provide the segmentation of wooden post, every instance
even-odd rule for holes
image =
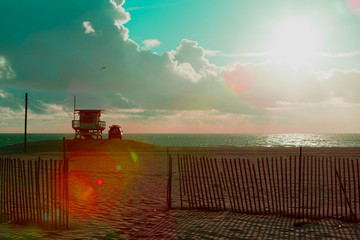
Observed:
[[[319,217],[318,210],[320,209],[319,192],[319,187],[318,185],[320,181],[319,171],[319,160],[317,156],[315,156],[315,170],[314,168],[315,175],[314,179],[315,183],[315,202],[314,200],[315,206],[315,219],[318,219]],[[318,204],[319,206],[316,205]]]
[[[196,176],[197,175],[196,179],[197,189],[199,196],[198,195],[199,200],[199,204],[200,208],[205,208],[205,201],[203,191],[202,177],[200,173],[198,161],[198,157],[196,156],[197,157],[193,157],[194,168],[194,172]]]
[[[250,212],[252,213],[254,212],[252,207],[252,203],[250,197],[251,194],[250,191],[248,176],[247,172],[246,167],[245,159],[243,159],[243,163],[245,175],[245,179],[247,188],[247,193],[249,197]]]
[[[35,174],[33,172],[33,164],[31,159],[30,162],[30,172],[31,186],[31,190],[32,198],[31,196],[33,211],[33,215],[34,223],[37,223],[38,221],[37,217],[38,217],[37,213],[36,198],[35,185],[36,185],[34,177],[35,177]],[[35,164],[35,161],[34,162]],[[35,170],[35,167],[34,168]]]
[[[14,159],[10,159],[10,163],[9,174],[10,178],[11,192],[10,192],[12,200],[11,199],[11,204],[12,210],[11,213],[10,218],[13,222],[16,218],[16,214],[15,197],[15,189],[14,176],[13,172],[14,164]]]
[[[69,186],[68,188],[69,180],[69,160],[66,155],[66,141],[64,136],[63,138],[63,159],[64,163],[63,166],[64,178],[63,185],[64,189],[65,207],[65,219],[66,229],[69,230],[70,230],[69,214]],[[76,96],[74,96],[74,118],[75,120],[75,116]]]
[[[169,172],[168,173],[168,200],[167,198],[168,205],[168,209],[172,209],[171,199],[172,183],[172,159],[171,155],[168,155]]]
[[[3,182],[2,178],[3,174],[3,160],[4,159],[0,158],[0,220],[2,220],[3,210],[3,198],[2,200],[3,192]]]
[[[350,162],[348,157],[347,159],[347,164],[348,174],[348,178],[349,194],[349,198],[350,204],[349,209],[350,207],[350,213],[352,210],[351,202],[352,196],[351,198],[352,194],[351,196],[352,192],[351,194],[352,191],[351,186],[351,181],[350,166]],[[354,214],[352,219],[351,219],[353,223],[355,221],[356,211],[355,214]]]
[[[232,199],[230,193],[230,189],[226,175],[229,175],[229,173],[226,174],[225,170],[226,158],[225,161],[222,157],[221,161],[222,159],[222,167],[224,170],[225,175],[224,177],[222,171],[221,174],[222,177],[225,181],[226,188],[229,198],[230,205],[231,209],[231,211],[235,211],[234,210]],[[227,170],[229,169],[227,168],[226,168]]]
[[[42,172],[42,168],[41,170],[40,165],[41,160],[39,156],[36,165],[37,170],[36,173],[37,184],[36,186],[37,192],[38,210],[39,223],[43,223],[43,219],[42,216],[43,214],[42,209],[41,193],[40,176],[40,172]]]
[[[275,214],[278,215],[279,211],[279,200],[277,195],[278,195],[277,191],[276,190],[276,178],[275,174],[274,159],[275,158],[271,157],[271,170],[272,176],[273,190],[275,202]]]
[[[6,188],[7,200],[5,204],[7,205],[7,213],[5,217],[6,220],[11,220],[12,204],[11,206],[12,201],[11,188],[11,174],[9,174],[9,170],[11,169],[11,159],[8,158],[7,161],[6,179]]]
[[[354,161],[355,160],[351,159],[352,167],[353,182],[354,196],[354,208],[355,218],[355,222],[359,221],[357,219],[357,209],[356,204],[357,206],[356,202],[357,204],[356,191],[356,184],[355,177],[356,179],[355,174]]]
[[[229,189],[229,187],[227,181],[224,177],[224,175],[222,171],[220,173],[223,184],[224,182],[225,187],[225,191],[228,192],[229,199],[230,205],[230,209],[233,210],[232,201],[230,198]],[[224,168],[224,165],[223,166]]]
[[[216,159],[214,159],[210,158],[210,161],[212,172],[213,177],[215,185],[214,183],[214,185],[216,189],[217,198],[219,203],[219,210],[221,210],[221,203],[219,191],[218,187],[217,180],[214,167],[213,161],[217,162],[216,161]],[[221,187],[220,183],[219,184]]]
[[[62,203],[62,207],[63,211],[65,214],[63,214],[63,223],[65,228],[67,229],[66,220],[66,213],[67,209],[66,205],[67,203],[66,196],[66,191],[67,191],[65,186],[66,182],[66,177],[67,179],[66,172],[66,163],[67,159],[66,154],[66,140],[64,136],[63,139],[63,168],[61,173],[60,168],[60,166],[59,168],[59,175],[62,176],[63,181],[62,184],[63,190]],[[74,121],[75,119],[75,95],[74,97]]]
[[[295,161],[296,159],[294,157],[294,163],[292,162],[292,158],[290,155],[289,160],[289,166],[290,174],[289,172],[290,190],[290,206],[291,210],[290,213],[291,217],[294,217],[296,213],[295,209],[296,203],[294,203],[293,193],[293,189],[294,189],[294,193],[296,193],[296,184],[295,180],[296,178],[295,173],[296,161]],[[294,171],[291,170],[294,168]],[[293,180],[294,178],[294,183],[293,184]],[[293,176],[294,174],[294,177]]]
[[[336,212],[336,218],[339,218],[338,203],[338,193],[337,184],[337,180],[338,179],[334,178],[335,184],[334,183],[335,187],[335,202],[336,210],[335,208]],[[332,171],[333,176],[336,173],[333,174],[333,172],[335,172],[336,166],[337,160],[338,159],[334,158],[334,165]]]
[[[298,219],[302,218],[301,217],[301,181],[302,159],[302,147],[300,147],[299,160],[299,165],[298,182]]]
[[[274,195],[272,187],[272,178],[270,172],[269,162],[267,156],[266,159],[266,163],[267,169],[269,180],[269,187],[271,198],[272,211],[269,212],[275,214],[276,209],[275,208],[274,198],[273,194]]]
[[[5,172],[4,167],[5,167],[4,163],[5,159],[4,158],[0,158],[1,169],[0,170],[0,202],[1,200],[0,207],[0,218],[3,222],[4,219],[3,218],[5,211],[5,203],[4,196],[5,194],[4,179]]]
[[[18,159],[18,167],[17,169],[18,173],[19,191],[19,200],[21,211],[21,223],[24,223],[25,216],[24,212],[25,208],[23,198],[24,200],[23,187],[23,178],[21,168],[21,161],[22,160]]]
[[[254,177],[255,184],[257,192],[258,204],[258,213],[261,213],[261,204],[260,199],[259,188],[257,179],[256,175],[255,166],[256,165],[252,164],[252,168]],[[254,185],[253,188],[254,190]]]
[[[5,160],[5,175],[4,173],[5,177],[4,178],[5,182],[5,186],[4,190],[5,194],[5,201],[6,215],[5,213],[4,217],[7,222],[8,218],[8,214],[10,213],[10,204],[9,204],[11,200],[9,197],[9,192],[10,194],[9,187],[9,178],[8,169],[10,169],[9,166],[9,160],[7,157]]]
[[[284,217],[286,215],[285,200],[285,196],[284,179],[283,166],[283,164],[284,166],[282,157],[280,157],[280,165],[281,179],[282,195],[282,213]],[[285,161],[284,161],[285,163],[287,162]],[[278,174],[279,176],[279,173]]]
[[[241,165],[241,159],[239,158],[238,160],[240,176],[241,177],[241,181],[243,188],[244,197],[245,205],[246,209],[245,212],[248,213],[250,212],[248,204],[252,204],[250,203],[248,203],[247,197],[249,197],[250,198],[248,194],[246,192],[246,188],[245,184],[243,170],[242,172],[243,167]],[[245,172],[245,169],[244,170]],[[250,202],[250,199],[249,200]]]
[[[310,214],[310,210],[309,205],[313,205],[312,204],[311,200],[309,203],[309,197],[311,193],[310,188],[310,167],[310,160],[308,155],[306,158],[306,162],[304,162],[304,166],[306,164],[307,177],[306,178],[307,181],[306,186],[307,191],[306,198],[306,204],[307,208],[306,213],[306,217],[309,218]],[[304,170],[305,172],[305,167]]]
[[[342,168],[343,172],[343,184],[344,192],[346,195],[347,190],[346,189],[346,179],[345,168],[346,170],[345,158],[343,158],[342,160],[343,170]],[[347,207],[348,207],[346,203],[345,206],[345,219],[348,219],[348,212]]]
[[[184,159],[183,155],[180,159],[180,155],[179,158],[181,169],[182,182],[183,182],[184,196],[187,196],[188,201],[188,205],[190,209],[190,198],[188,188],[188,181],[186,177],[187,177],[185,173],[185,166]]]
[[[49,226],[50,218],[50,203],[49,194],[49,174],[48,165],[48,161],[45,161],[45,167],[46,183],[46,213],[44,217],[46,221],[46,225]]]
[[[323,156],[322,159],[322,183],[323,187],[322,196],[322,217],[326,216],[325,215],[325,166],[324,162],[325,160]]]
[[[192,178],[193,189],[195,200],[196,209],[197,208],[201,208],[201,202],[199,190],[198,183],[198,177],[196,175],[194,160],[194,156],[189,156],[190,168],[190,170]]]
[[[341,184],[339,180],[339,189],[340,203],[339,201],[340,205],[340,217],[343,217],[343,210],[342,201],[343,203],[342,199],[341,188]],[[341,158],[338,158],[338,167],[337,169],[335,168],[335,177],[337,177],[336,172],[336,171],[338,168],[338,172],[342,173],[341,172]]]
[[[206,159],[205,157],[201,157],[200,160],[202,163],[201,165],[204,170],[205,174],[204,176],[206,180],[206,185],[205,190],[207,194],[208,192],[209,201],[210,199],[211,208],[209,204],[209,208],[212,209],[213,211],[216,207],[214,207],[214,205],[216,206],[216,200],[212,193],[211,188],[211,184],[209,180],[210,177],[211,180],[211,175],[209,176],[209,174]],[[214,203],[213,201],[214,199]]]
[[[359,159],[356,159],[357,171],[357,181],[358,197],[359,205],[358,209],[360,210],[360,188],[359,190],[360,186],[360,178],[359,163]]]
[[[180,166],[180,162],[179,155],[178,156],[178,167],[179,181],[180,197],[180,208],[183,209],[182,200],[182,186],[183,188],[182,182],[183,178],[182,180],[181,170],[182,171]]]
[[[29,223],[31,221],[30,218],[30,213],[29,215],[30,208],[28,191],[28,185],[27,180],[28,182],[28,175],[27,177],[25,166],[26,166],[25,161],[22,161],[22,165],[23,179],[24,197],[24,204],[26,211],[25,210],[25,215],[26,223]]]
[[[3,162],[4,164],[4,159],[2,158],[0,158],[0,220],[3,220],[3,216],[4,210],[3,204],[5,201],[3,199],[4,192],[4,188],[3,183],[4,183],[3,179],[4,173],[4,167]]]
[[[332,157],[329,158],[330,170],[330,179],[331,195],[331,216],[333,217],[335,216],[334,211],[334,192],[333,179],[334,181],[333,176],[333,168]]]
[[[329,215],[330,205],[330,195],[329,191],[330,193],[329,178],[329,160],[330,159],[326,158],[326,169],[325,174],[326,172],[326,177],[327,193],[327,210],[325,218],[326,217],[331,217],[329,216],[330,214]]]
[[[59,229],[62,229],[63,225],[64,227],[63,220],[63,210],[62,200],[63,196],[62,185],[63,187],[62,178],[62,166],[63,161],[59,161],[58,168],[57,177],[58,175],[58,207],[59,205],[58,212],[58,223]]]
[[[262,166],[264,181],[265,188],[265,192],[267,200],[268,209],[267,213],[270,213],[270,196],[269,194],[267,181],[265,169],[264,159],[262,158],[261,157]],[[264,203],[265,205],[265,202]]]
[[[193,181],[190,171],[188,156],[186,154],[185,158],[186,166],[187,177],[188,175],[189,187],[190,195],[191,205],[192,207],[190,208],[194,208],[194,201],[195,203],[196,204],[196,199],[194,195],[193,187],[194,187],[193,183],[192,179]],[[196,205],[195,206],[196,209]]]
[[[166,154],[166,161],[168,181],[167,182],[167,190],[166,201],[169,209],[169,176],[170,178],[169,171],[169,160],[168,149],[167,147]]]
[[[24,137],[24,152],[28,151],[27,150],[27,118],[28,102],[28,93],[26,93],[25,98],[25,122]]]
[[[240,199],[241,202],[242,212],[246,212],[244,206],[244,202],[242,196],[242,191],[241,191],[239,179],[237,166],[236,161],[236,159],[234,159],[234,163],[235,169],[236,177],[238,188]],[[239,170],[241,171],[241,166],[239,166]]]
[[[233,194],[233,202],[235,207],[235,211],[240,211],[240,206],[239,201],[237,188],[235,178],[234,172],[233,170],[232,159],[229,159],[230,165],[231,175],[228,176],[234,181],[232,185],[231,183],[231,189],[233,184],[234,186],[234,190],[235,194]],[[236,208],[237,205],[237,210]],[[236,202],[236,206],[235,204]],[[239,193],[240,195],[240,192]]]
[[[67,230],[70,230],[69,212],[69,186],[68,188],[69,180],[69,160],[66,156],[65,167],[66,165],[65,170],[66,176],[65,180],[66,180],[65,184],[66,192],[65,190],[66,196],[66,226]]]
[[[187,181],[185,173],[185,168],[183,156],[181,158],[178,154],[179,163],[180,161],[181,171],[181,175],[183,186],[184,192],[184,196],[186,196],[188,201],[188,206],[190,206],[190,201],[188,192],[188,188]]]
[[[53,203],[54,209],[54,221],[55,229],[56,229],[58,225],[57,221],[58,217],[57,212],[57,162],[58,161],[54,160],[54,172],[53,176],[54,182],[54,200],[53,198],[54,205]]]
[[[41,174],[42,190],[42,216],[41,214],[42,222],[44,222],[45,223],[44,225],[46,224],[45,220],[46,220],[45,217],[46,209],[45,202],[46,204],[45,199],[45,192],[44,181],[45,183],[44,174],[45,171],[44,166],[44,160],[41,160]]]
[[[288,181],[289,183],[288,174],[288,170],[287,161],[289,160],[285,159],[284,158],[285,164],[284,168],[285,170],[285,180],[286,196],[286,212],[287,212],[286,216],[289,216],[291,211],[291,209],[289,212],[289,190]]]
[[[258,213],[256,204],[255,189],[255,188],[252,175],[252,171],[250,163],[250,161],[251,160],[247,159],[247,163],[249,171],[249,175],[252,188],[254,207],[254,213]]]
[[[205,201],[205,199],[204,190],[206,193],[206,188],[204,176],[205,175],[201,174],[201,173],[199,165],[199,161],[200,161],[196,155],[196,165],[197,173],[199,177],[199,186],[201,191],[202,207],[204,208],[208,207],[209,205],[207,197],[206,198],[207,203],[208,203],[206,207]]]
[[[13,173],[15,189],[15,196],[16,202],[15,200],[16,206],[16,217],[18,223],[20,219],[20,213],[19,215],[20,207],[18,198],[19,186],[19,178],[17,170],[17,160],[15,159],[14,158]]]
[[[235,186],[234,182],[235,184],[235,179],[233,175],[232,163],[232,159],[227,160],[226,158],[225,160],[226,165],[228,172],[228,178],[231,191],[233,207],[233,211],[236,212],[239,207],[239,202],[235,200],[237,200],[236,184]],[[228,162],[230,163],[230,167],[229,168]]]
[[[209,178],[207,169],[205,160],[202,156],[202,158],[200,158],[200,161],[204,163],[202,164],[201,164],[203,169],[205,170],[205,174],[207,185],[206,193],[209,192],[209,196],[211,205],[211,209],[214,209],[214,206],[212,196],[210,189],[211,189],[210,186]]]
[[[32,195],[33,197],[31,190],[32,182],[30,168],[30,162],[32,160],[27,161],[27,169],[26,167],[27,173],[27,177],[26,175],[27,183],[27,197],[26,197],[28,202],[28,206],[29,222],[32,223],[34,222],[34,215],[32,211],[33,207],[32,202]]]
[[[275,184],[275,186],[277,185],[277,192],[276,190],[278,197],[277,196],[278,207],[278,213],[281,213],[278,215],[281,215],[282,209],[282,205],[280,189],[280,175],[278,165],[278,159],[276,156],[275,159],[273,162],[275,162],[276,170],[277,184]]]
[[[226,210],[225,200],[224,197],[222,185],[221,176],[220,176],[218,167],[216,159],[215,160],[215,165],[218,178],[220,187],[222,200],[223,202],[223,209]]]
[[[52,228],[55,220],[54,219],[54,197],[53,188],[54,190],[53,184],[54,186],[53,179],[53,161],[54,160],[50,159],[50,209],[51,207],[50,211],[51,221],[50,221],[52,226],[51,226]]]
[[[305,215],[305,211],[307,211],[305,207],[305,174],[306,168],[305,169],[306,160],[305,162],[306,159],[304,155],[303,159],[304,161],[303,161],[302,182],[302,207],[303,205],[302,212],[302,216],[304,219]]]

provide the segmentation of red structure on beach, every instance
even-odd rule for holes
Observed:
[[[72,127],[75,131],[75,139],[102,139],[102,131],[105,130],[106,126],[106,122],[100,120],[102,110],[74,110],[74,119],[72,122]],[[75,113],[77,113],[79,117],[79,120],[75,120]]]

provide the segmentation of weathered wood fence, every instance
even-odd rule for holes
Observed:
[[[25,160],[5,158],[0,158],[0,220],[10,222],[21,224],[34,224],[55,229],[69,229],[69,205],[68,182],[68,159],[60,161],[52,160],[43,160],[39,158],[36,160]]]
[[[179,156],[174,173],[173,180],[174,184],[173,188],[177,188],[173,198],[168,199],[174,206],[183,209],[204,209],[217,211],[228,210],[235,212],[258,214],[267,214],[297,218],[301,219],[305,218],[314,219],[330,218],[334,217],[349,221],[358,222],[360,218],[360,176],[358,159],[308,156],[281,158],[236,159],[224,159],[218,160],[213,158],[189,156]]]

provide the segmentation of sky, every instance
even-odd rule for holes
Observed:
[[[106,121],[108,126],[115,124],[121,125],[125,133],[360,133],[360,0],[221,0],[151,0],[80,0],[26,1],[1,0],[0,5],[0,133],[20,133],[24,131],[25,93],[29,93],[28,133],[73,133],[71,126],[75,95],[77,109],[104,109],[102,120]]]

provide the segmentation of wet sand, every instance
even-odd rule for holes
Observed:
[[[205,148],[195,148],[159,147],[132,141],[104,141],[80,142],[67,141],[67,155],[70,161],[70,201],[71,231],[49,231],[35,227],[23,227],[4,223],[0,225],[0,238],[19,239],[25,238],[40,239],[186,239],[222,239],[226,238],[259,239],[320,238],[359,239],[358,224],[348,224],[335,219],[329,219],[318,221],[311,221],[301,227],[294,227],[295,219],[234,213],[228,211],[224,212],[210,212],[194,210],[167,209],[166,196],[167,174],[167,150],[175,159],[179,153],[220,158],[224,157],[231,158],[235,157],[250,158],[298,155],[299,148],[239,148],[227,147]],[[62,158],[62,148],[61,143],[49,142],[35,145],[29,154],[17,154],[16,146],[12,148],[15,152],[0,150],[1,156],[16,157],[23,159],[33,159],[38,157],[58,159]],[[360,148],[303,148],[303,154],[329,156],[360,158]],[[176,198],[176,191],[172,196]]]

